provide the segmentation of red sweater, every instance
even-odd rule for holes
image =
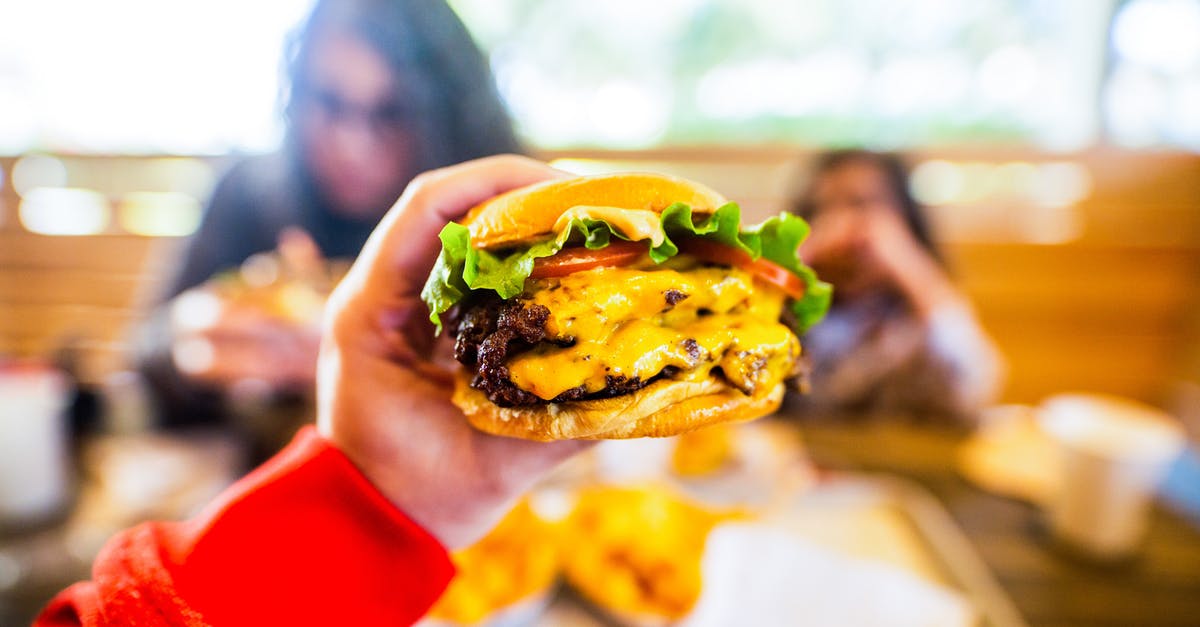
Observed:
[[[197,518],[181,523],[150,522],[122,532],[111,539],[94,562],[92,581],[75,584],[55,597],[38,618],[36,626],[169,625],[407,625],[417,621],[440,596],[454,572],[445,548],[385,499],[342,453],[308,427],[283,451],[226,491]]]

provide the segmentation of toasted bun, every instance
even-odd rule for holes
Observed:
[[[700,382],[661,380],[633,393],[612,398],[523,407],[501,407],[491,402],[482,392],[470,387],[471,374],[460,371],[452,400],[466,415],[475,428],[491,434],[541,441],[572,439],[618,439],[673,436],[718,423],[746,421],[772,413],[780,406],[784,391],[782,383],[763,396],[748,396],[712,375]]]
[[[682,178],[652,173],[618,173],[556,180],[514,190],[493,198],[473,208],[462,222],[469,227],[472,245],[479,248],[490,248],[529,241],[550,234],[557,219],[570,208],[581,205],[605,206],[623,209],[641,209],[660,212],[675,202],[687,203],[696,213],[711,213],[727,202],[720,194],[702,185]]]

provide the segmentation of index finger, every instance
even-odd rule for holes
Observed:
[[[371,235],[356,264],[365,263],[372,275],[384,274],[395,278],[397,291],[420,291],[440,248],[438,233],[448,222],[463,215],[472,207],[505,191],[569,175],[536,160],[515,155],[502,155],[472,161],[424,173],[413,181]]]

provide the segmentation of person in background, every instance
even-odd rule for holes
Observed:
[[[383,220],[331,297],[324,326],[317,384],[317,426],[305,428],[286,449],[231,487],[193,519],[181,522],[148,522],[115,534],[94,561],[91,580],[72,585],[49,603],[35,623],[36,627],[123,625],[201,626],[324,625],[411,625],[440,597],[455,572],[447,549],[468,546],[483,536],[533,483],[560,462],[592,445],[584,441],[537,442],[489,435],[474,429],[451,400],[453,372],[431,357],[453,340],[436,337],[419,293],[439,253],[438,230],[477,203],[508,190],[566,175],[527,158],[508,155],[482,159],[418,176]]]
[[[442,0],[320,0],[288,46],[286,57],[289,80],[284,94],[287,129],[284,145],[278,153],[246,159],[233,166],[216,186],[199,230],[188,246],[177,274],[169,283],[164,302],[139,338],[139,361],[164,425],[211,423],[227,418],[239,391],[261,401],[308,395],[314,379],[319,324],[283,324],[271,316],[223,314],[197,328],[180,322],[180,309],[199,309],[180,295],[260,253],[276,250],[290,278],[332,280],[325,272],[325,258],[354,258],[381,217],[416,173],[488,155],[521,151],[509,119],[497,93],[485,59],[456,15]],[[319,318],[320,303],[311,308]]]
[[[809,393],[796,401],[808,412],[902,414],[917,417],[940,417],[972,422],[977,411],[995,398],[1002,376],[1002,361],[977,320],[968,299],[954,286],[921,207],[909,193],[907,171],[898,156],[848,149],[818,156],[807,189],[796,199],[792,210],[810,222],[813,232],[801,248],[801,257],[834,287],[834,300],[827,318],[807,333],[803,343],[811,364]]]

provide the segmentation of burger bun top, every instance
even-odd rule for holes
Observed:
[[[549,181],[510,191],[479,204],[470,211],[462,222],[469,228],[472,245],[478,248],[489,249],[535,241],[553,233],[555,224],[563,213],[575,206],[597,206],[654,211],[660,213],[674,203],[686,203],[697,214],[710,214],[727,202],[724,197],[704,185],[679,177],[654,173],[631,172],[577,177]]]

